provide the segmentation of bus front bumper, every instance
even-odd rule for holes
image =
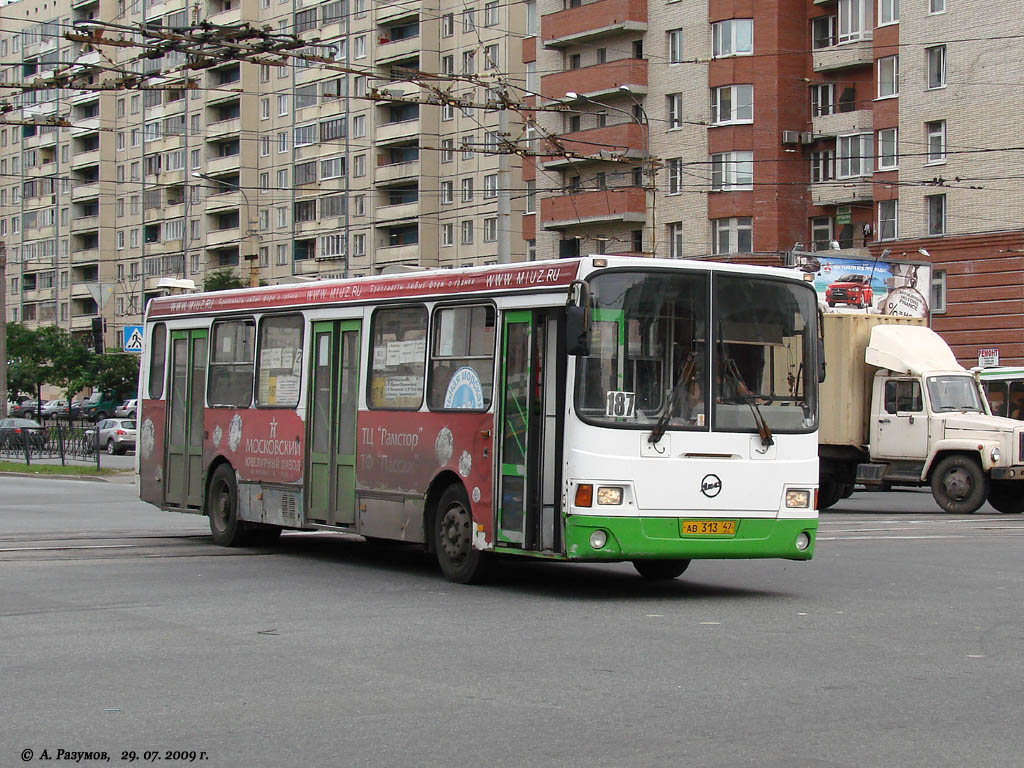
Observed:
[[[717,559],[780,558],[796,560],[808,560],[813,558],[818,519],[737,518],[734,534],[683,535],[680,518],[572,515],[566,519],[565,536],[567,559],[572,560],[700,559]],[[599,547],[594,545],[603,539],[605,543]],[[593,536],[600,531],[606,535]]]

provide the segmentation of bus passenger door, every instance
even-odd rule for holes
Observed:
[[[308,419],[309,439],[307,475],[308,519],[325,524],[346,526],[355,524],[355,448],[359,369],[360,321],[332,321],[313,323],[313,349]]]
[[[203,467],[202,450],[207,354],[207,330],[186,330],[171,332],[171,368],[170,395],[167,401],[167,446],[164,479],[164,500],[166,505],[181,508],[189,507],[199,509],[203,504]]]
[[[554,361],[556,330],[555,320],[541,311],[515,311],[504,314],[500,406],[500,439],[497,542],[520,546],[525,549],[551,551],[560,548],[560,537],[557,530],[556,469],[560,462],[556,440],[557,402]]]

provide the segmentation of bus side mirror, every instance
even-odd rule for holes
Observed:
[[[818,379],[818,383],[824,383],[826,379],[826,364],[824,343],[822,339],[818,337],[817,342]]]
[[[566,308],[565,338],[566,346],[566,353],[571,356],[585,356],[590,354],[591,329],[590,324],[590,303],[589,286],[585,281],[576,280],[571,283]]]

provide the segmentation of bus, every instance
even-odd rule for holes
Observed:
[[[1007,417],[1017,420],[1024,420],[1024,367],[1010,367],[973,368],[972,371],[987,397],[992,415]]]
[[[817,391],[824,365],[814,287],[795,271],[751,266],[610,256],[415,272],[154,298],[147,306],[140,378],[138,457],[141,499],[167,510],[207,515],[215,544],[229,546],[272,542],[283,529],[336,531],[418,544],[435,557],[445,577],[462,584],[483,579],[498,554],[570,561],[630,561],[643,578],[674,579],[696,558],[812,558],[817,527]]]

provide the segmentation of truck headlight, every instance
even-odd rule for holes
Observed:
[[[996,464],[999,462],[1001,455],[1000,451],[998,447],[993,447],[990,452],[990,456],[992,463]]]

